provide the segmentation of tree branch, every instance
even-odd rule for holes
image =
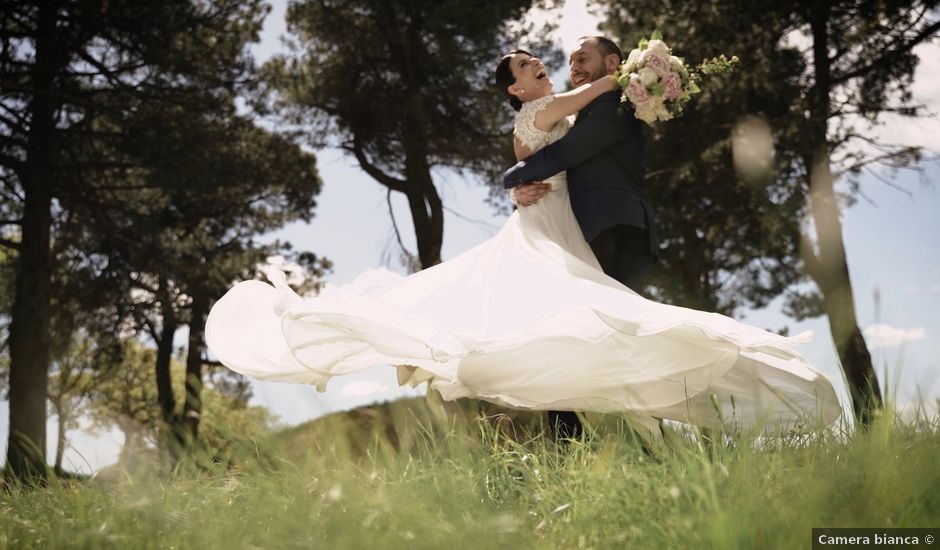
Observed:
[[[161,336],[158,332],[152,320],[148,318],[144,318],[143,323],[145,329],[155,343],[159,343],[160,337]]]
[[[9,181],[5,178],[3,178],[6,189],[0,189],[0,194],[6,199],[12,199],[21,203],[25,202],[25,197],[19,193],[17,191]]]
[[[485,226],[494,229],[498,230],[499,227],[491,223],[481,220],[474,219],[466,216],[446,206],[442,206],[442,209],[463,220]]]
[[[840,170],[835,173],[834,177],[838,179],[848,173],[857,172],[869,165],[879,163],[899,169],[904,168],[910,168],[911,163],[903,164],[899,162],[892,163],[889,161],[903,158],[903,157],[915,154],[921,150],[919,147],[906,147],[892,151],[878,148],[884,153],[874,157],[865,157],[851,165]],[[872,144],[877,148],[879,146]]]
[[[115,87],[120,88],[134,90],[140,87],[141,82],[135,83],[131,83],[123,82],[118,76],[119,74],[131,72],[147,66],[145,63],[140,62],[117,68],[112,70],[105,66],[102,62],[95,58],[86,51],[81,51],[78,56],[100,72],[98,76],[102,76]]]
[[[353,153],[359,163],[361,168],[371,177],[391,190],[404,193],[406,190],[406,182],[388,175],[370,162],[365,153],[358,138],[354,138],[352,144],[347,143],[340,146],[346,150]]]
[[[19,174],[20,174],[24,166],[24,162],[21,160],[6,154],[0,154],[0,164],[7,167],[12,170]]]
[[[387,203],[393,227],[398,244],[402,252],[405,256],[408,262],[410,268],[415,265],[420,265],[418,258],[413,254],[407,250],[402,241],[400,232],[398,228],[391,201],[391,188],[387,192]]]
[[[864,76],[877,68],[889,65],[899,56],[909,51],[922,42],[931,38],[940,28],[940,21],[935,21],[925,27],[910,40],[897,48],[893,49],[874,59],[872,62],[840,75],[833,75],[831,82],[832,86],[836,86],[852,79]]]
[[[3,238],[0,238],[0,246],[4,246],[8,248],[11,248],[18,251],[21,250],[21,243],[19,242]]]
[[[13,132],[10,136],[17,134],[21,135],[25,135],[27,132],[26,128],[19,122],[0,113],[0,122],[8,126]],[[12,137],[7,139],[13,139]]]
[[[864,170],[871,175],[884,184],[897,190],[901,192],[909,197],[913,197],[913,193],[907,189],[900,185],[894,182],[866,166]]]

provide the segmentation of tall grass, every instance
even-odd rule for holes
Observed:
[[[242,441],[235,451],[236,465],[193,468],[185,463],[170,473],[146,470],[84,481],[55,480],[43,489],[12,487],[0,494],[0,547],[267,548],[613,548],[795,548],[811,546],[811,527],[924,527],[940,525],[940,420],[923,416],[905,421],[889,412],[867,433],[832,428],[807,435],[784,433],[713,438],[710,445],[694,433],[668,429],[667,442],[650,456],[639,447],[630,429],[618,417],[591,418],[586,439],[558,446],[541,434],[537,416],[499,417],[475,413],[448,415],[422,401],[406,401],[352,413],[334,415],[261,441]]]

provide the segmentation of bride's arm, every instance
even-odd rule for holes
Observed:
[[[632,117],[622,117],[617,114],[620,103],[619,98],[612,96],[602,97],[592,109],[560,139],[540,149],[507,171],[503,178],[504,187],[508,189],[530,181],[538,181],[582,163],[589,158],[612,146],[616,143],[627,142],[629,151],[629,158],[623,160],[622,164],[637,172],[637,176],[642,181],[642,171],[646,156],[646,140],[642,122]]]
[[[509,193],[510,201],[517,206],[528,206],[535,203],[551,190],[551,186],[543,182],[533,182],[511,188]],[[530,156],[532,153],[531,149],[520,141],[518,137],[514,137],[513,143],[515,155],[518,162]]]
[[[530,148],[522,144],[519,138],[514,136],[513,141],[513,146],[515,155],[517,162],[522,160],[529,156],[532,152]],[[510,201],[517,206],[523,206],[522,202],[519,199],[516,194],[516,188],[512,188],[509,192]]]
[[[514,136],[513,143],[514,151],[517,162],[522,160],[533,154],[530,148],[522,143],[519,138]]]
[[[540,131],[550,131],[558,121],[581,110],[600,95],[618,89],[618,85],[612,76],[607,76],[567,92],[556,94],[554,100],[549,102],[547,106],[536,114],[534,124]]]

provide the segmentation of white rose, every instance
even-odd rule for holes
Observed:
[[[654,114],[658,120],[668,120],[672,119],[672,115],[666,107],[663,101],[654,101],[653,106]]]
[[[624,67],[624,71],[628,74],[636,72],[638,67],[636,61],[629,61],[629,60],[625,63]]]
[[[643,84],[647,86],[654,84],[659,81],[659,77],[653,69],[646,67],[639,70],[638,75]]]
[[[649,124],[650,124],[656,121],[656,116],[654,110],[651,108],[639,108],[635,110],[635,117]]]
[[[647,45],[648,49],[654,52],[659,53],[664,55],[668,55],[668,46],[661,40],[650,40]]]
[[[670,68],[674,71],[679,71],[682,67],[682,61],[678,57],[674,56],[669,57],[670,64]]]
[[[631,63],[636,64],[638,61],[641,53],[639,49],[633,49],[629,54],[627,60],[628,63]]]

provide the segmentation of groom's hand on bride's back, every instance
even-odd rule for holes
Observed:
[[[551,191],[551,185],[543,182],[529,182],[517,186],[512,189],[510,193],[510,197],[513,203],[519,206],[530,206],[536,203],[549,192]]]

